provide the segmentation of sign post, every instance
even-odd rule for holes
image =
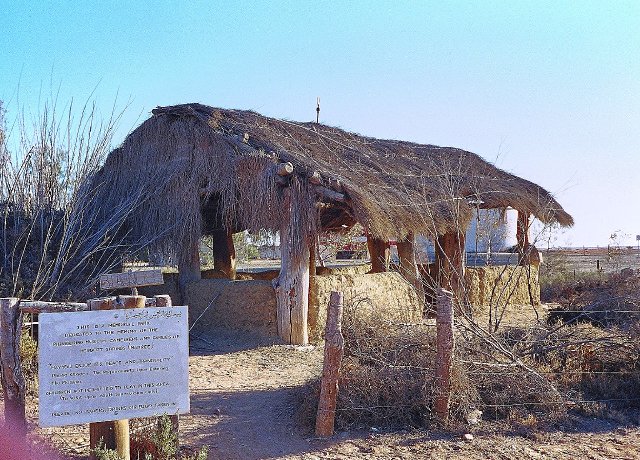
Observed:
[[[118,309],[97,311],[41,314],[39,368],[40,390],[40,426],[59,426],[90,422],[90,438],[91,448],[97,447],[102,439],[105,447],[116,449],[121,457],[129,460],[128,418],[143,417],[189,412],[188,373],[188,307],[160,307],[152,308]],[[91,302],[96,306],[100,306],[100,298]],[[104,305],[113,299],[103,299]]]
[[[40,426],[60,426],[75,423],[90,423],[90,449],[94,449],[102,443],[106,448],[115,449],[124,460],[130,460],[129,418],[189,412],[187,307],[172,307],[169,296],[157,296],[153,304],[159,308],[145,308],[146,298],[138,295],[137,287],[164,284],[161,270],[147,270],[100,275],[100,287],[104,290],[130,288],[133,295],[93,299],[88,302],[90,312],[43,314],[40,318],[41,329],[39,362],[40,398]],[[92,452],[91,459],[96,460]]]

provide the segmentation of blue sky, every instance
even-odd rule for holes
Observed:
[[[0,98],[7,103],[10,119],[21,107],[34,113],[43,99],[59,89],[59,100],[83,102],[91,95],[107,117],[117,95],[119,107],[128,105],[115,141],[119,144],[127,132],[143,120],[154,106],[195,101],[222,107],[252,109],[270,116],[306,121],[314,118],[316,96],[321,96],[321,122],[364,134],[465,148],[550,190],[575,218],[576,227],[557,234],[556,245],[606,245],[613,231],[629,234],[628,244],[635,244],[635,235],[640,233],[640,182],[636,179],[640,166],[640,2],[507,2],[382,2],[264,1],[246,2],[106,1],[62,2],[0,0]]]

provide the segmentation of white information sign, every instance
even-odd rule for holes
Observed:
[[[40,425],[44,427],[85,423],[189,412],[188,367],[188,307],[164,307],[61,313],[44,313],[39,316],[39,408]]]

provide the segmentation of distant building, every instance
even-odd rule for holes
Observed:
[[[470,254],[480,253],[489,255],[493,253],[504,252],[517,244],[516,239],[517,211],[509,208],[503,211],[496,209],[482,209],[475,211],[466,234],[465,245],[465,253]],[[422,262],[433,261],[435,257],[435,249],[433,241],[421,236],[416,239],[418,251],[418,259]],[[471,265],[478,264],[470,260]]]

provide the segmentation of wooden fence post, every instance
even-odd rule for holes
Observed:
[[[439,421],[445,424],[448,420],[451,390],[451,371],[453,355],[455,344],[453,325],[453,293],[440,288],[437,293],[437,298],[436,302],[437,306],[436,320],[437,328],[437,349],[435,375],[435,387],[434,410]]]
[[[338,387],[339,370],[344,353],[344,339],[341,330],[341,324],[343,308],[343,292],[331,292],[330,301],[328,309],[325,333],[325,345],[323,371],[320,396],[316,421],[316,427],[315,431],[317,436],[327,437],[333,435]]]
[[[130,460],[130,447],[129,422],[127,419],[103,422],[90,423],[90,449],[96,449],[102,440],[105,448],[115,449],[120,457],[126,460]],[[93,299],[88,302],[90,310],[106,310],[126,308],[145,308],[146,296],[120,296],[116,298],[107,298]],[[90,457],[91,460],[97,460],[93,452]]]
[[[2,298],[0,302],[0,366],[1,370],[0,377],[3,389],[5,424],[10,427],[10,431],[22,437],[26,435],[25,398],[25,383],[20,360],[20,344],[22,317],[19,307],[19,298]]]

